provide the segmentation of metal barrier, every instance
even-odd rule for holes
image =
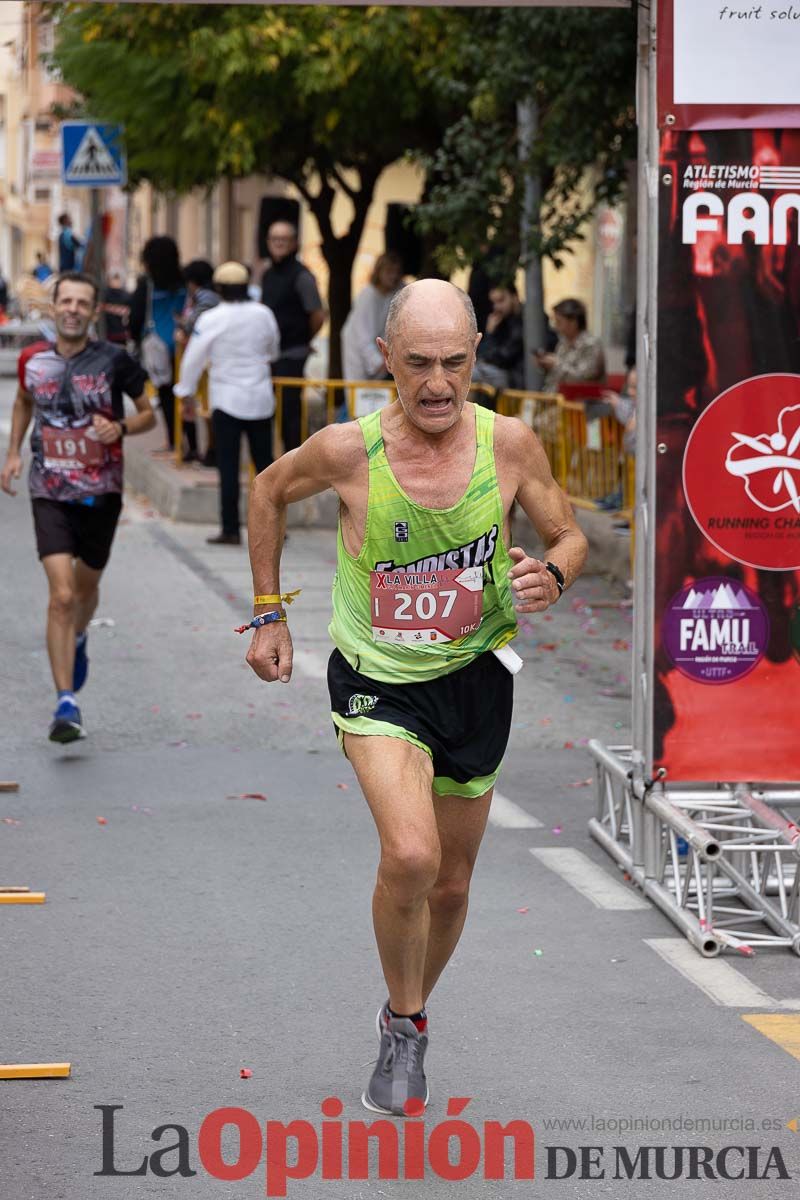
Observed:
[[[783,947],[800,956],[800,833],[791,813],[800,807],[800,791],[788,785],[754,789],[744,785],[665,785],[660,779],[638,787],[633,778],[631,749],[626,747],[605,747],[595,740],[588,744],[595,760],[598,814],[589,823],[590,833],[651,900],[664,912],[705,957],[714,957],[727,947],[750,957],[758,948]]]
[[[499,391],[484,384],[473,383],[469,392],[481,403],[486,403],[502,415],[519,418],[535,431],[542,444],[554,476],[574,506],[594,509],[596,500],[619,493],[622,502],[616,516],[631,523],[635,478],[634,457],[624,452],[624,429],[612,414],[593,416],[584,403],[566,400],[560,394],[509,389]],[[397,398],[394,380],[381,381],[277,377],[272,380],[275,394],[274,439],[283,451],[282,436],[284,390],[291,388],[300,391],[300,437],[302,443],[316,430],[341,418],[343,403],[351,420],[379,409]],[[175,462],[182,464],[183,402],[175,398]],[[201,416],[209,416],[207,377],[203,375],[195,399]]]

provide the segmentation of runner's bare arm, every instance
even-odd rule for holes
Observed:
[[[255,595],[281,595],[280,562],[284,539],[288,504],[339,486],[353,474],[364,457],[364,443],[359,427],[354,424],[329,426],[315,434],[299,448],[287,453],[256,477],[251,490],[248,520],[248,539]],[[255,630],[247,656],[247,662],[259,677],[268,682],[290,682],[292,667],[292,641],[286,622],[274,622]],[[286,610],[278,601],[254,606],[255,613]]]
[[[534,526],[545,547],[544,560],[537,559],[516,546],[509,551],[515,564],[510,573],[518,612],[540,612],[559,599],[560,592],[555,577],[545,566],[546,560],[555,565],[563,575],[565,589],[578,577],[586,559],[587,541],[577,524],[567,497],[553,478],[544,449],[535,434],[519,420],[498,418],[496,426],[496,451],[502,491],[516,485],[513,495]]]
[[[33,399],[27,391],[20,386],[17,391],[12,411],[11,429],[5,463],[0,474],[0,485],[3,491],[12,496],[16,495],[16,490],[11,486],[12,480],[20,477],[22,467],[21,450],[23,440],[33,414]]]

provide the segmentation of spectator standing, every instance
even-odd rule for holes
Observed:
[[[145,272],[139,278],[131,300],[130,327],[132,337],[139,345],[144,364],[157,390],[166,426],[169,450],[174,449],[174,372],[176,323],[185,305],[186,291],[180,266],[177,246],[173,238],[166,236],[154,236],[145,243],[141,257]],[[157,342],[164,344],[160,351]],[[153,367],[157,360],[158,368]]]
[[[186,347],[175,392],[181,398],[194,395],[203,371],[208,368],[210,402],[220,483],[222,532],[206,540],[212,545],[239,545],[241,540],[239,511],[241,434],[246,434],[255,470],[260,474],[272,461],[272,420],[275,404],[270,363],[276,361],[280,352],[280,337],[277,322],[271,310],[248,296],[249,269],[240,262],[226,262],[214,272],[214,282],[221,296],[220,304],[200,315]]]
[[[538,351],[534,355],[540,368],[545,371],[544,391],[557,392],[562,383],[601,382],[606,374],[604,351],[600,339],[590,334],[587,329],[587,317],[585,305],[578,299],[565,299],[555,306],[553,312],[553,322],[558,338],[558,344],[554,352]]]
[[[109,275],[108,284],[103,288],[100,308],[105,320],[105,335],[107,341],[124,347],[127,344],[131,297],[124,285],[122,275],[117,270]]]
[[[213,267],[207,260],[196,259],[187,264],[183,271],[183,277],[186,289],[186,299],[183,310],[178,321],[178,328],[176,332],[176,341],[184,346],[197,320],[204,311],[217,306],[220,302],[220,295],[214,290],[213,279]]]
[[[400,256],[393,252],[387,252],[377,258],[369,282],[358,295],[342,329],[343,374],[346,380],[367,380],[387,378],[384,359],[375,341],[384,335],[386,319],[392,299],[402,287],[403,264]]]
[[[8,307],[9,295],[8,283],[1,269],[0,272],[0,312],[5,313]]]
[[[190,262],[183,270],[183,276],[186,287],[186,301],[175,332],[176,344],[180,347],[185,347],[199,316],[220,303],[220,296],[213,288],[213,266],[206,260],[197,259]],[[196,400],[187,397],[183,405],[182,422],[188,448],[183,461],[196,461],[198,457],[196,419]],[[213,428],[209,420],[207,424],[208,445],[202,464],[214,467]]]
[[[523,386],[524,343],[522,309],[515,285],[509,283],[491,288],[489,295],[491,310],[487,318],[485,332],[478,346],[476,362],[472,377],[473,381],[487,384],[498,389]]]
[[[73,270],[79,265],[78,261],[79,253],[83,247],[83,243],[74,233],[72,227],[72,220],[69,214],[65,212],[57,218],[60,229],[58,240],[59,273],[69,270]]]
[[[276,221],[268,228],[267,247],[271,262],[262,279],[262,303],[274,313],[280,333],[280,357],[272,364],[275,376],[301,377],[310,351],[310,342],[324,324],[325,313],[314,276],[297,258],[297,228],[288,221]],[[282,406],[282,438],[285,451],[293,449],[300,445],[300,424],[301,388],[293,387],[283,389]]]

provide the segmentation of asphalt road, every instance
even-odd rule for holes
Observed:
[[[330,728],[324,679],[335,536],[325,531],[293,532],[285,553],[284,586],[304,588],[290,615],[298,655],[291,685],[262,685],[244,664],[245,640],[231,632],[248,614],[250,581],[245,550],[205,547],[208,529],[163,522],[138,499],[129,497],[90,641],[91,674],[82,699],[89,738],[63,750],[45,740],[53,699],[43,640],[45,582],[34,552],[28,502],[0,497],[0,654],[4,719],[0,725],[0,777],[19,780],[18,794],[0,794],[0,882],[47,891],[44,906],[0,906],[0,1062],[72,1062],[69,1080],[0,1082],[0,1197],[15,1200],[264,1195],[265,1161],[241,1182],[217,1180],[200,1163],[197,1133],[209,1113],[224,1107],[245,1109],[257,1123],[304,1121],[321,1140],[324,1098],[340,1098],[344,1125],[366,1118],[358,1100],[375,1055],[374,1014],[385,994],[373,945],[369,901],[378,847],[371,820]],[[637,895],[585,832],[594,808],[588,738],[621,744],[630,738],[630,612],[600,576],[587,574],[551,614],[527,623],[516,645],[527,662],[516,684],[516,724],[499,787],[503,797],[481,848],[466,933],[431,1002],[429,1135],[445,1119],[449,1097],[470,1097],[463,1117],[481,1137],[485,1120],[529,1122],[536,1135],[536,1180],[495,1179],[444,1180],[429,1166],[420,1182],[381,1180],[374,1160],[367,1180],[311,1178],[288,1182],[288,1195],[316,1200],[405,1195],[428,1197],[681,1198],[696,1195],[703,1180],[615,1179],[615,1147],[670,1146],[758,1146],[761,1171],[774,1145],[793,1179],[715,1181],[720,1200],[796,1196],[800,1135],[786,1125],[800,1114],[798,1058],[742,1020],[754,1010],[729,1005],[700,974],[690,979],[663,956],[679,935],[651,906],[607,908],[592,880],[593,864],[635,902]],[[171,1129],[153,1141],[152,1130],[173,1123],[185,1127],[190,1176],[98,1175],[103,1163],[101,1106],[116,1106],[115,1169],[130,1172],[181,1136]],[[787,953],[763,953],[755,961],[726,960],[726,966],[784,1003],[800,995],[800,964]],[[604,1178],[585,1178],[548,1176],[548,1147],[603,1147]],[[559,874],[559,861],[530,851],[575,851],[579,889]],[[238,1143],[230,1127],[222,1145],[233,1163]],[[180,1164],[177,1150],[156,1161],[167,1172]],[[718,1122],[701,1133],[686,1128],[688,1119]],[[683,1130],[656,1127],[664,1118],[682,1122]],[[0,422],[9,409],[6,386],[0,396]],[[555,1164],[563,1175],[569,1155],[558,1152]]]

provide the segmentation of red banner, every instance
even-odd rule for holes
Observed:
[[[670,131],[661,138],[656,511],[654,765],[666,767],[668,781],[792,781],[800,779],[800,515],[800,129]]]

